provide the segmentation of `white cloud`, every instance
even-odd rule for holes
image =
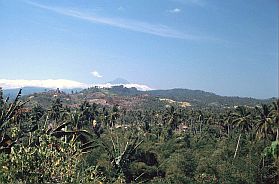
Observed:
[[[96,71],[92,71],[91,74],[95,77],[100,78],[104,77],[101,75]]]
[[[4,88],[5,89],[9,89],[27,87],[33,87],[52,88],[59,88],[63,89],[78,88],[85,88],[90,87],[88,86],[90,85],[71,80],[59,79],[55,79],[37,80],[30,80],[18,79],[12,80],[4,79],[0,79],[0,86]]]
[[[113,86],[123,85],[121,84],[112,84],[108,83],[104,84],[88,84],[75,81],[71,80],[61,79],[56,79],[36,80],[30,80],[18,79],[12,80],[4,79],[0,79],[0,87],[4,88],[5,89],[10,89],[26,87],[33,87],[50,88],[54,89],[58,88],[63,89],[82,88],[86,88],[94,86],[98,86],[102,88],[110,88]],[[149,86],[141,84],[125,84],[122,86],[129,88],[134,87],[138,89],[139,90],[144,91],[153,90]]]
[[[126,29],[132,31],[145,33],[163,37],[167,37],[172,38],[190,40],[202,40],[207,39],[212,40],[212,38],[208,38],[203,36],[199,36],[182,32],[171,28],[165,25],[159,24],[153,24],[146,22],[128,19],[115,18],[103,17],[91,14],[88,14],[80,11],[67,8],[64,8],[48,6],[30,1],[24,1],[31,5],[47,10],[51,11],[64,15],[88,21],[92,23],[105,25],[119,28]]]
[[[125,84],[124,86],[128,88],[134,87],[138,89],[139,90],[144,91],[148,91],[153,89],[149,87],[149,86],[141,84]]]
[[[149,87],[149,86],[141,84],[115,84],[107,83],[105,84],[96,84],[93,86],[99,86],[101,88],[110,88],[114,86],[124,85],[122,86],[129,88],[130,88],[134,87],[138,89],[138,90],[145,91],[151,90],[153,89]]]
[[[181,9],[177,8],[173,9],[172,9],[167,12],[174,13],[180,13],[181,11]]]

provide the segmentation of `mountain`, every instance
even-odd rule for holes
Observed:
[[[29,95],[35,93],[40,93],[50,90],[49,88],[32,87],[23,87],[22,89],[21,87],[22,91],[22,96],[27,95]],[[9,96],[11,98],[15,98],[18,93],[20,89],[21,88],[13,88],[15,89],[5,89],[3,90],[4,94],[5,97]]]
[[[96,84],[92,86],[97,86],[101,88],[111,88],[115,86],[121,86],[121,85],[126,88],[136,88],[137,90],[144,91],[152,90],[153,89],[148,86],[143,84],[133,83],[131,83],[125,79],[121,78],[117,78],[112,81],[108,82],[104,84]]]
[[[125,79],[121,78],[117,78],[113,80],[109,82],[107,82],[113,85],[127,84],[130,84],[130,82]]]
[[[79,92],[83,89],[89,88],[95,86],[97,86],[101,88],[111,88],[112,86],[116,86],[123,85],[126,87],[130,88],[134,87],[138,89],[144,91],[152,89],[148,86],[141,84],[132,84],[128,81],[126,79],[120,78],[116,78],[116,79],[107,83],[103,84],[88,84],[70,80],[60,79],[35,80],[12,80],[0,79],[0,84],[3,89],[5,89],[4,91],[4,95],[13,98],[16,96],[20,88],[22,88],[22,95],[28,95],[34,93],[38,93],[47,91],[59,88],[61,92],[62,91],[66,93],[74,93]]]
[[[58,93],[54,90],[42,88],[27,87],[23,87],[22,94],[26,100],[28,98],[32,99],[33,103],[42,103],[48,107],[55,96],[59,95],[66,104],[70,106],[77,106],[86,100],[93,104],[93,102],[104,105],[111,106],[118,104],[123,107],[132,109],[133,108],[164,107],[164,105],[183,105],[186,107],[190,106],[194,108],[207,107],[232,107],[240,105],[252,106],[259,105],[263,103],[270,103],[276,100],[275,98],[265,99],[259,99],[243,97],[236,97],[222,96],[209,92],[199,90],[181,89],[155,90],[143,91],[139,90],[135,87],[126,87],[126,85],[120,85],[118,86],[112,86],[108,88],[93,87],[81,90],[82,89],[70,89],[63,93]],[[19,89],[4,90],[5,96],[15,97]]]
[[[36,93],[39,93],[46,92],[54,89],[49,88],[33,87],[23,87],[22,89],[21,87],[22,91],[22,96],[29,95]],[[16,88],[12,89],[5,89],[3,90],[5,98],[6,97],[8,97],[8,95],[11,99],[15,98],[18,93],[20,89],[20,88]],[[60,89],[60,91],[62,91],[66,93],[73,93],[71,92],[75,93],[79,92],[83,89],[81,88],[74,88],[72,89]]]

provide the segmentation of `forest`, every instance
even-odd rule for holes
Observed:
[[[20,90],[14,99],[4,97],[3,91],[0,87],[0,183],[157,183],[206,183],[219,184],[236,183],[247,184],[253,183],[268,184],[279,183],[279,108],[279,100],[268,103],[259,103],[252,106],[245,105],[225,106],[216,106],[204,105],[183,107],[173,104],[157,107],[146,102],[144,108],[125,108],[117,104],[110,106],[90,102],[85,99],[81,100],[79,105],[73,106],[67,105],[59,93],[48,99],[51,105],[47,106],[39,103],[31,103],[32,98],[22,98]]]

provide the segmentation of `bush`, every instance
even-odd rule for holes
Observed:
[[[82,181],[93,181],[101,179],[93,172],[96,171],[96,167],[92,167],[85,169],[87,173],[86,177],[83,172],[82,174],[80,168],[82,166],[82,160],[81,158],[82,154],[78,147],[78,145],[72,141],[68,143],[63,142],[59,139],[52,137],[48,135],[44,135],[39,138],[39,146],[25,146],[22,144],[18,144],[12,147],[10,154],[6,155],[2,154],[0,162],[1,162],[0,175],[2,181],[6,183],[79,183]]]

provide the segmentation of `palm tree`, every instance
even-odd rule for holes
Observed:
[[[236,157],[237,151],[238,151],[241,137],[241,135],[247,133],[251,128],[252,127],[251,122],[251,112],[249,112],[246,110],[248,109],[243,106],[238,106],[236,109],[235,113],[233,113],[234,118],[233,123],[239,128],[240,132],[238,139],[237,144],[234,155],[234,159]]]
[[[202,131],[202,127],[204,120],[204,116],[201,110],[199,110],[198,113],[199,115],[198,116],[199,130],[200,135]]]
[[[110,128],[115,127],[116,124],[119,117],[120,117],[119,106],[120,105],[114,105],[110,116],[110,125],[108,126],[112,127]]]
[[[50,111],[50,117],[55,121],[56,125],[59,119],[60,119],[62,114],[60,113],[64,110],[61,109],[63,109],[62,100],[61,102],[60,98],[56,98],[58,99],[55,99],[55,101],[53,101]]]
[[[257,119],[258,121],[256,133],[259,138],[264,138],[264,139],[268,138],[268,135],[273,135],[274,133],[274,129],[276,121],[275,123],[274,120],[274,112],[271,106],[265,105],[267,104],[262,104],[261,107],[255,107],[256,110],[259,114]]]
[[[0,106],[1,108],[4,104],[3,91],[1,86],[0,88]]]
[[[226,113],[224,117],[224,126],[226,129],[226,131],[229,138],[230,135],[230,131],[232,127],[233,117],[232,116],[232,112],[230,111]]]
[[[273,102],[272,109],[273,122],[275,122],[276,128],[276,141],[279,141],[279,100],[278,98],[277,103],[275,102]]]
[[[237,106],[235,113],[231,114],[233,115],[235,119],[233,121],[234,124],[240,129],[241,133],[245,133],[249,131],[250,130],[252,126],[251,121],[251,112],[250,112],[246,110],[248,109],[243,106],[239,106],[238,108]]]
[[[278,108],[279,104],[279,100],[277,100],[277,105],[274,101],[272,106],[262,105],[261,109],[257,107],[256,109],[259,113],[259,122],[257,131],[262,136],[259,138],[267,138],[270,133],[275,139],[275,141],[274,139],[270,146],[266,147],[264,151],[266,153],[265,154],[273,156],[275,159],[274,165],[277,167],[277,174],[278,175],[274,176],[276,181],[277,181],[277,184],[279,184],[279,174],[278,176],[279,170],[279,129],[279,110]],[[276,138],[275,135],[275,128],[276,130]]]

